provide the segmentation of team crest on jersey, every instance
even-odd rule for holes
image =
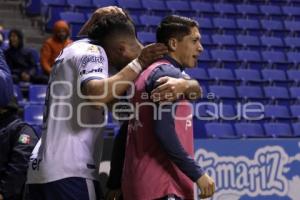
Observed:
[[[100,52],[97,46],[93,45],[92,45],[86,50],[93,53],[99,53]]]
[[[18,142],[24,144],[29,144],[30,142],[30,136],[26,134],[21,134],[19,137]]]

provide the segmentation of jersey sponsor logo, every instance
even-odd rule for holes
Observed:
[[[18,139],[18,142],[24,144],[29,144],[30,142],[30,136],[26,134],[21,134]]]
[[[103,56],[87,55],[88,56],[83,56],[81,60],[81,67],[83,68],[89,63],[98,63],[103,64],[104,62],[104,58]]]
[[[81,76],[92,73],[99,73],[103,72],[103,69],[101,68],[95,68],[97,69],[85,70],[85,69],[80,71],[80,76]]]
[[[31,166],[32,170],[39,170],[40,163],[42,160],[43,159],[38,159],[36,158],[32,159],[31,157],[30,161],[31,159]]]
[[[95,53],[99,53],[100,51],[97,46],[93,45],[89,46],[91,47],[88,47],[87,51],[90,52]]]

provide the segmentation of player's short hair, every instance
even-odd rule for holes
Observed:
[[[161,22],[157,29],[156,34],[156,36],[157,42],[166,44],[167,45],[170,38],[175,38],[179,41],[183,39],[183,37],[191,33],[191,28],[195,27],[199,27],[198,23],[194,20],[186,17],[175,15],[172,15],[165,17]]]
[[[96,41],[102,45],[112,39],[122,36],[136,36],[135,28],[133,22],[127,13],[125,13],[125,15],[121,13],[115,13],[113,14],[109,14],[105,15],[98,20],[91,28],[88,33],[88,37],[91,39]]]

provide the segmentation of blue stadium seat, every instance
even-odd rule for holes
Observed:
[[[118,5],[117,4],[116,0],[92,0],[92,4],[97,8],[108,6],[114,5]]]
[[[198,15],[209,14],[213,15],[215,12],[213,6],[210,2],[196,1],[190,1],[191,7],[192,9],[196,11]]]
[[[285,29],[292,33],[299,32],[300,32],[300,22],[298,21],[284,21]]]
[[[213,43],[219,46],[235,46],[236,44],[236,43],[235,39],[233,35],[226,35],[214,34],[213,36],[212,34],[212,39]]]
[[[211,79],[216,81],[217,82],[224,81],[228,81],[235,82],[236,80],[231,69],[221,68],[208,68],[208,74],[210,78]]]
[[[128,9],[132,11],[135,10],[141,11],[142,10],[142,6],[140,1],[138,0],[117,0],[117,3],[120,7]]]
[[[162,22],[162,17],[150,15],[140,15],[140,20],[141,24],[142,24],[146,26],[155,26],[155,27],[160,24],[161,20]]]
[[[285,43],[287,47],[292,48],[292,49],[297,48],[299,49],[300,47],[300,38],[296,37],[287,37],[285,38],[284,39]]]
[[[82,13],[78,12],[66,11],[67,12],[62,12],[60,13],[60,17],[61,19],[66,21],[71,24],[74,23],[79,23],[83,24],[85,21],[85,15]]]
[[[215,60],[219,62],[231,62],[236,61],[236,57],[234,51],[230,50],[225,50],[217,49],[213,49],[215,50],[211,50],[212,59]]]
[[[300,82],[300,71],[295,69],[289,69],[291,70],[287,70],[287,74],[288,80],[292,81],[296,84],[299,84]]]
[[[237,4],[236,7],[238,13],[242,13],[242,15],[255,15],[257,16],[261,14],[259,11],[257,6],[256,5],[246,4]]]
[[[243,122],[239,122],[234,124],[235,129],[238,136],[250,138],[257,137],[259,138],[264,137],[264,130],[261,125],[262,124],[256,123],[249,123]]]
[[[52,30],[53,26],[56,21],[60,19],[60,15],[59,14],[60,12],[64,12],[68,7],[66,0],[41,0],[41,13],[43,17],[43,22],[47,25],[45,26],[46,30]]]
[[[295,136],[299,137],[300,135],[300,122],[296,123],[294,123],[292,124],[294,136]]]
[[[32,125],[40,125],[42,124],[43,116],[43,105],[25,105],[24,110],[24,121]]]
[[[261,5],[259,6],[261,13],[262,13],[267,16],[281,16],[282,14],[282,12],[279,6],[273,5]]]
[[[237,42],[240,46],[247,47],[260,47],[260,42],[258,37],[257,36],[245,35],[237,35],[236,38]]]
[[[282,38],[278,37],[273,37],[263,36],[259,39],[261,39],[261,44],[266,47],[269,48],[274,48],[276,47],[283,48],[284,46]]]
[[[266,135],[268,136],[277,137],[291,137],[292,135],[292,133],[290,125],[286,123],[265,123],[264,126]]]
[[[237,57],[239,61],[246,63],[252,63],[250,62],[256,63],[260,63],[261,61],[261,57],[258,51],[250,50],[238,50],[237,53]]]
[[[290,87],[289,89],[291,97],[292,98],[296,98],[294,99],[300,100],[300,87]]]
[[[236,136],[233,128],[231,124],[229,123],[222,123],[213,122],[209,123],[206,123],[205,126],[206,133],[208,137],[213,138],[235,138]]]
[[[207,104],[206,107],[206,111],[207,115],[215,120],[228,121],[229,121],[238,120],[236,119],[240,116],[237,116],[237,113],[234,107],[230,104],[220,104],[216,107],[215,105]]]
[[[257,31],[260,30],[260,24],[258,20],[252,19],[237,19],[237,27],[242,30],[245,31],[249,31],[253,30]]]
[[[87,8],[86,12],[87,11],[91,11],[92,8],[93,10],[93,6],[91,0],[67,0],[67,3],[71,8],[75,9],[73,8]]]
[[[288,91],[285,87],[271,86],[268,86],[264,87],[265,98],[266,97],[273,100],[279,100],[284,99],[282,100],[287,100],[289,99],[289,95]]]
[[[296,66],[300,64],[300,53],[298,52],[287,52],[286,54],[289,62],[294,64]]]
[[[262,76],[264,80],[268,80],[270,83],[277,82],[288,82],[285,71],[277,69],[263,69],[261,72]]]
[[[285,15],[292,17],[296,16],[300,16],[300,7],[298,6],[282,6],[282,10]]]
[[[189,68],[185,69],[185,72],[191,77],[198,80],[210,80],[206,71],[204,68]]]
[[[234,14],[236,15],[237,13],[235,9],[234,4],[222,3],[215,3],[214,6],[214,10],[220,14],[223,15],[230,14]]]
[[[291,116],[295,118],[298,118],[299,121],[300,117],[300,105],[291,105],[290,108]]]
[[[268,64],[272,66],[274,64],[286,64],[286,58],[284,53],[280,51],[262,51],[261,53],[263,60],[264,61],[268,63]]]
[[[213,22],[214,26],[219,28],[220,29],[224,30],[225,29],[231,29],[235,30],[237,26],[236,27],[236,23],[234,19],[224,18],[213,18]]]
[[[203,61],[203,63],[207,63],[211,62],[211,57],[209,51],[210,50],[203,50],[205,51],[201,52],[200,56],[198,58],[199,63],[200,61],[200,66]]]
[[[138,38],[143,44],[147,44],[152,43],[156,41],[156,38],[155,33],[151,32],[138,32],[137,34]]]
[[[276,120],[279,119],[285,119],[290,120],[291,116],[289,110],[286,106],[280,105],[265,105],[265,118],[268,119]]]
[[[27,0],[26,2],[25,0],[25,10],[26,14],[31,15],[29,16],[34,16],[42,14],[41,13],[41,1],[39,0],[34,0],[36,1],[31,0]]]
[[[213,45],[213,43],[212,43],[210,35],[206,34],[202,34],[201,37],[201,44],[205,47],[211,45]]]
[[[262,29],[264,29],[266,31],[284,31],[284,27],[283,26],[282,21],[276,20],[261,20]]]
[[[262,91],[261,87],[257,86],[238,86],[236,87],[237,91],[238,97],[247,100],[262,100],[264,97],[263,91]]]
[[[235,74],[236,78],[241,80],[245,82],[256,83],[262,83],[263,80],[262,79],[259,71],[254,69],[235,69]]]
[[[143,8],[151,11],[167,11],[167,8],[165,4],[165,1],[157,0],[141,0]]]
[[[29,99],[30,103],[44,104],[45,99],[46,95],[47,87],[46,85],[30,85],[29,88]]]
[[[186,14],[188,13],[191,14],[195,12],[190,8],[188,1],[172,0],[165,0],[167,8],[173,12],[177,13],[178,12],[184,12]]]
[[[227,98],[231,99],[235,99],[236,98],[236,94],[234,88],[231,86],[222,86],[216,85],[213,85],[209,86],[209,93],[214,94],[214,96],[218,98],[218,99],[222,98],[227,99]]]
[[[215,27],[214,27],[210,18],[206,18],[200,17],[202,18],[196,17],[194,18],[199,24],[200,29],[206,31],[204,30],[208,30],[215,29]]]

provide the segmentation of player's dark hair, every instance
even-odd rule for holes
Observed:
[[[98,42],[101,45],[103,45],[111,39],[122,36],[136,36],[135,29],[133,22],[126,12],[125,15],[121,13],[116,13],[114,14],[109,14],[105,15],[98,20],[91,28],[88,32],[88,37],[93,40]]]
[[[185,17],[175,15],[171,15],[164,18],[158,27],[156,32],[156,36],[157,42],[166,44],[167,45],[170,38],[175,38],[179,40],[179,41],[183,39],[183,37],[191,33],[191,28],[195,27],[199,27],[197,22],[195,20]]]

